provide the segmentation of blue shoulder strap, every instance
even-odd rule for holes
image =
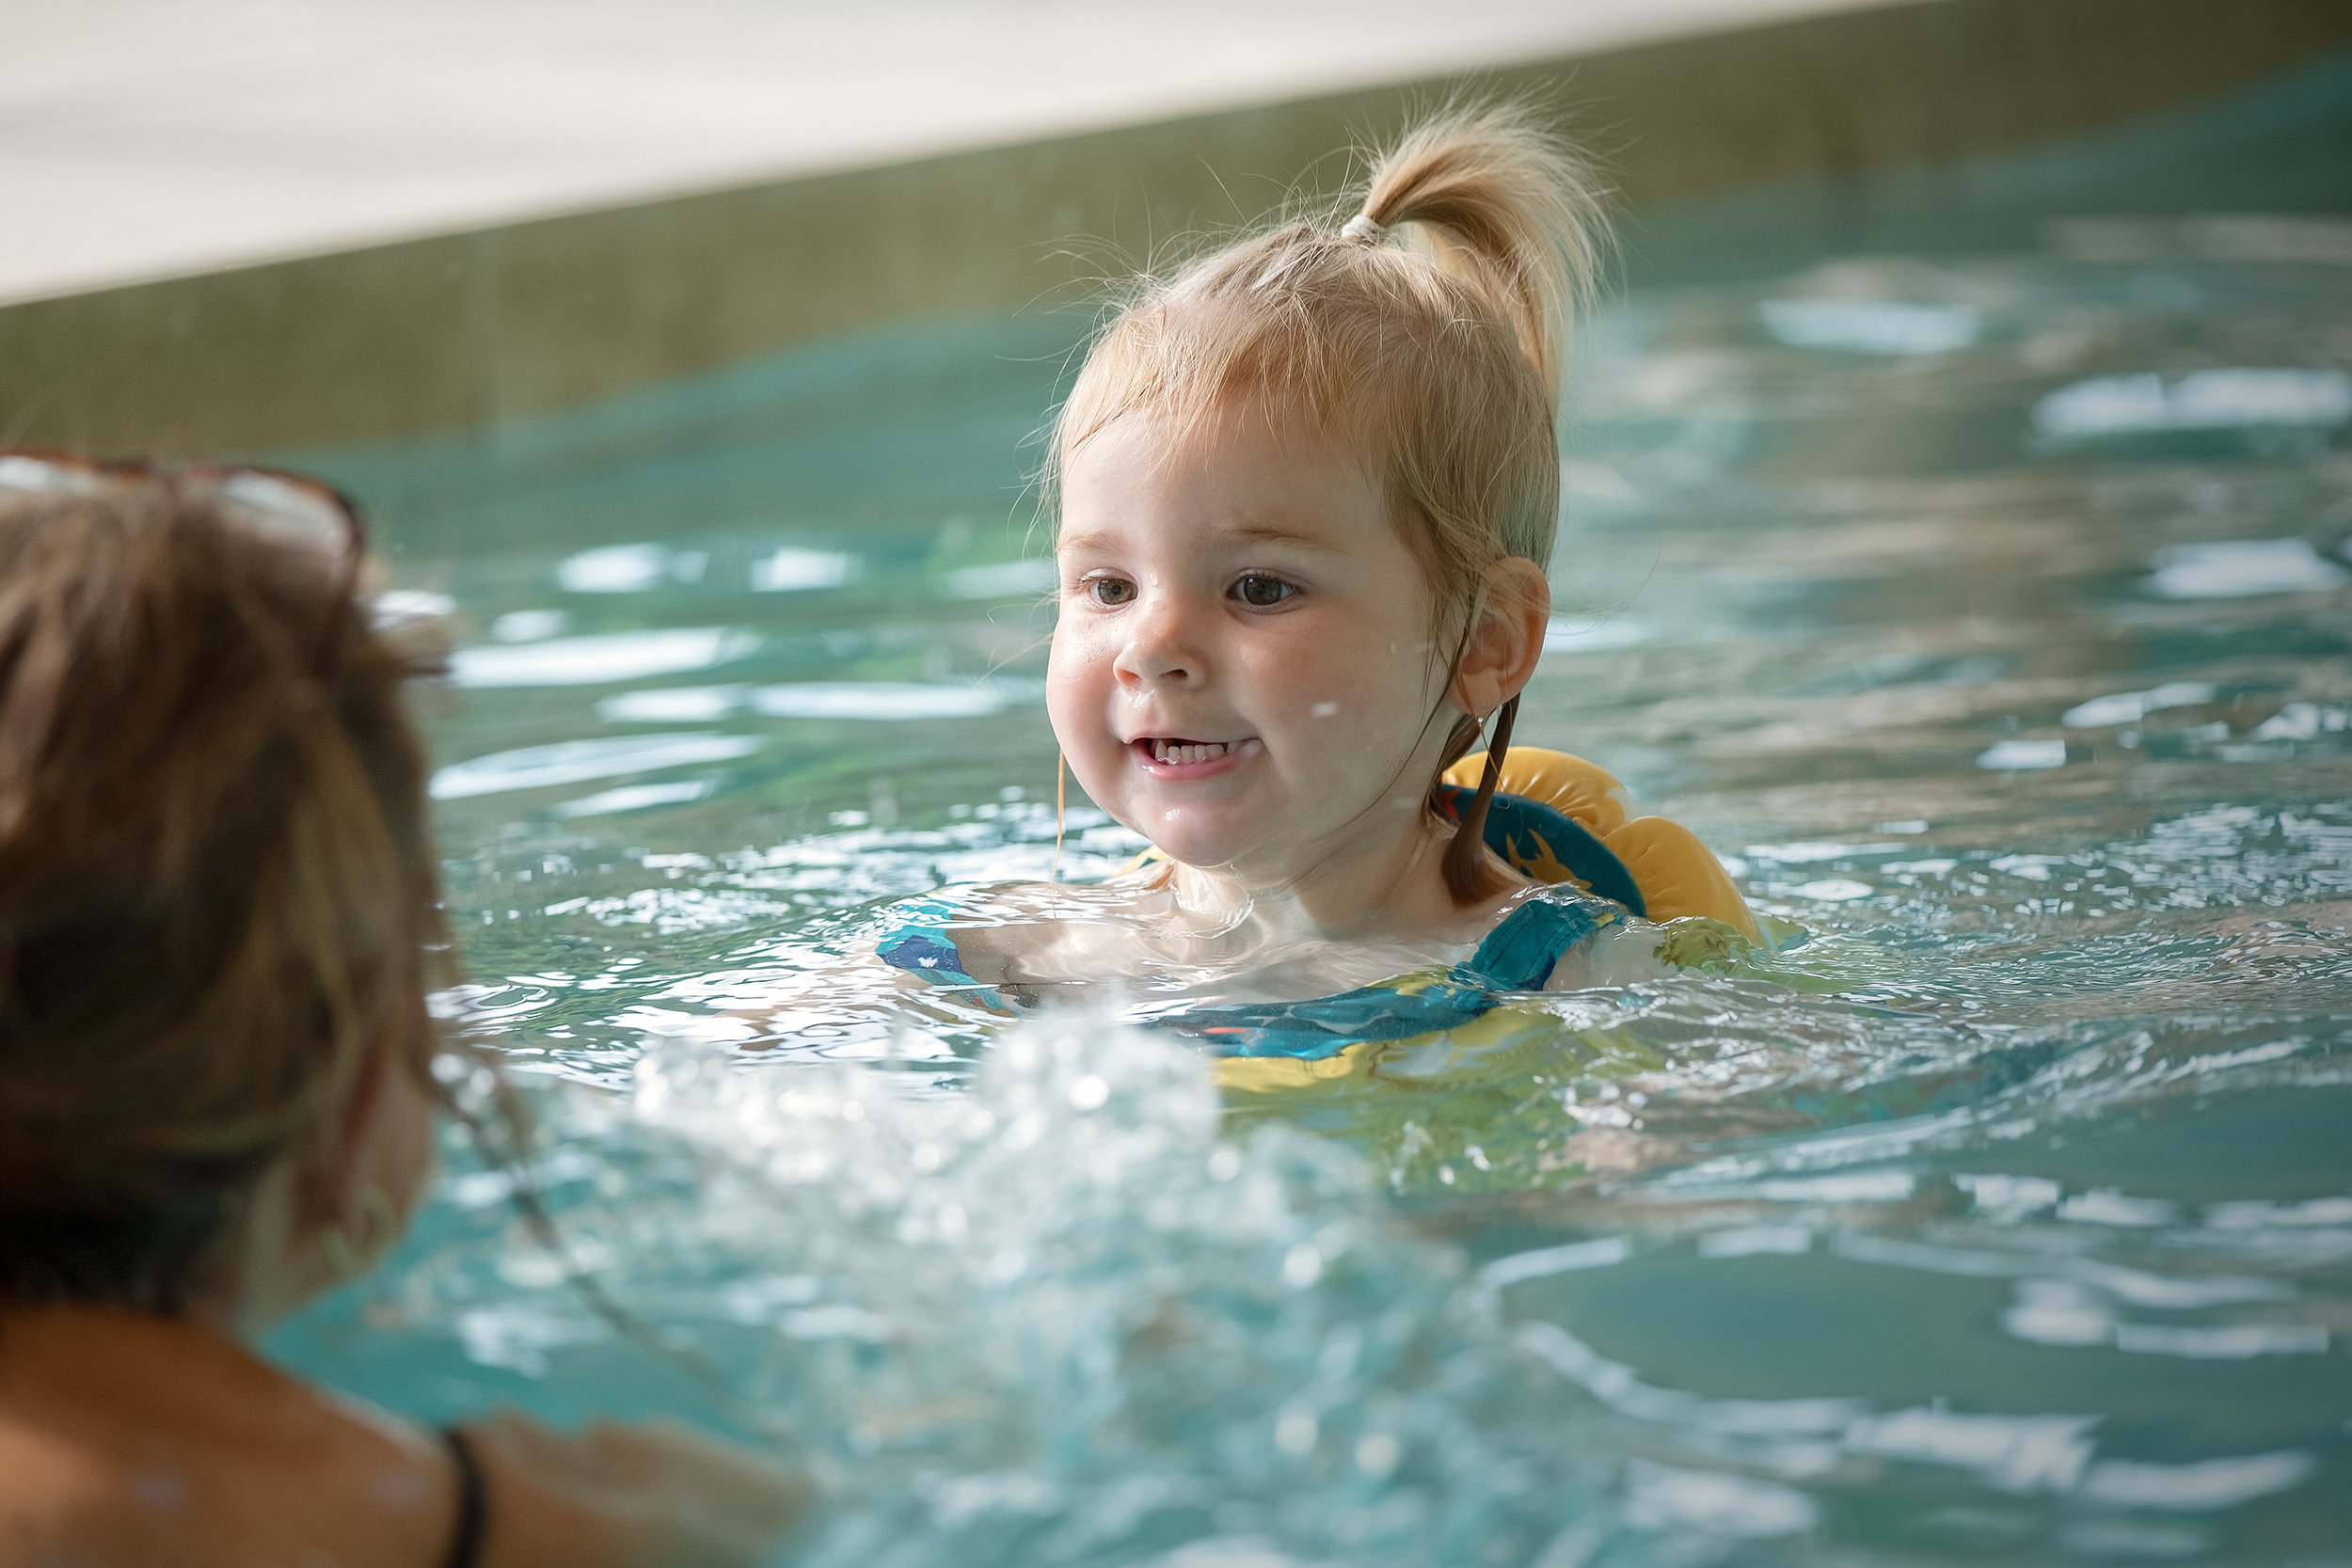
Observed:
[[[1468,968],[1488,978],[1497,990],[1532,990],[1542,989],[1562,954],[1603,927],[1622,918],[1604,905],[1597,914],[1592,901],[1576,895],[1571,890],[1546,889],[1528,897],[1492,929],[1472,957]]]
[[[1490,801],[1483,836],[1487,846],[1517,869],[1538,881],[1553,884],[1571,879],[1588,891],[1617,902],[1636,916],[1647,915],[1642,893],[1623,862],[1585,827],[1556,808],[1530,799],[1499,791]],[[1456,821],[1476,797],[1473,788],[1441,784],[1441,799]]]
[[[963,971],[950,930],[951,918],[960,911],[958,903],[949,897],[931,895],[909,899],[889,907],[890,923],[878,941],[878,955],[890,966],[946,982],[978,984]]]
[[[967,990],[981,1006],[1005,1012],[1012,1006],[1001,992],[964,972],[953,939],[952,925],[961,907],[952,895],[934,895],[910,899],[889,908],[890,924],[878,939],[877,954],[885,963],[940,986]]]

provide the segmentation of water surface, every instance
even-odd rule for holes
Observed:
[[[668,1409],[749,1433],[788,1424],[844,1489],[812,1558],[848,1563],[1544,1563],[2343,1560],[2352,1531],[2352,226],[2322,217],[2062,222],[1996,252],[1845,257],[1770,276],[1633,291],[1587,333],[1572,409],[1554,628],[1518,733],[1597,760],[1718,848],[1756,907],[1815,934],[1772,965],[1551,999],[1557,1029],[1358,1095],[1217,1100],[1198,1060],[1084,1014],[1010,1038],[976,1018],[914,1018],[819,997],[771,1030],[728,1008],[869,932],[876,901],[958,880],[1104,874],[1136,841],[1073,797],[1057,849],[1055,748],[1042,711],[1044,544],[1024,482],[1074,328],[1049,315],[867,338],[484,436],[324,457],[375,507],[411,606],[449,609],[461,649],[429,712],[451,896],[472,979],[464,1002],[526,1078],[559,1081],[539,1172],[578,1256],[634,1312],[719,1370],[722,1393],[606,1329],[510,1227],[500,1180],[457,1156],[395,1278],[322,1306],[278,1341],[301,1368],[425,1418],[509,1399],[547,1414]]]

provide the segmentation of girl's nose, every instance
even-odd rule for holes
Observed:
[[[1203,674],[1199,651],[1185,634],[1187,618],[1172,596],[1151,595],[1128,625],[1129,637],[1115,661],[1115,670],[1122,684],[1142,685],[1197,682]]]

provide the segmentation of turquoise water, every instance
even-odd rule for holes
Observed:
[[[1555,626],[1518,733],[1597,759],[1720,850],[1756,906],[1816,933],[1775,967],[1549,998],[1557,1026],[1361,1093],[1220,1100],[1200,1060],[1086,1010],[1019,1031],[819,992],[772,1030],[731,1011],[864,937],[878,901],[950,881],[1047,876],[1056,863],[1055,751],[1039,698],[1049,618],[1024,477],[1074,327],[1048,316],[866,338],[469,440],[310,455],[371,502],[408,606],[451,613],[457,678],[427,705],[451,895],[472,982],[452,999],[546,1095],[539,1175],[580,1263],[701,1370],[617,1338],[580,1304],[461,1148],[398,1265],[286,1328],[277,1351],[304,1370],[427,1419],[510,1401],[549,1415],[671,1410],[752,1436],[788,1427],[839,1499],[802,1551],[820,1563],[1489,1564],[2347,1560],[2352,1523],[2352,222],[2296,215],[2073,219],[1993,250],[1840,257],[1743,278],[1634,288],[1587,333],[1574,400]],[[1059,874],[1099,877],[1136,842],[1073,800]]]

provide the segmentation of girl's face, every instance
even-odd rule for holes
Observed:
[[[1152,416],[1127,416],[1091,436],[1066,465],[1057,559],[1062,600],[1050,659],[1048,700],[1054,728],[1081,785],[1107,812],[1185,864],[1225,869],[1252,880],[1283,880],[1355,838],[1378,839],[1412,829],[1454,712],[1430,720],[1445,690],[1445,659],[1432,657],[1430,592],[1419,564],[1398,533],[1375,476],[1359,461],[1321,442],[1282,438],[1261,413],[1244,407],[1182,438]]]

